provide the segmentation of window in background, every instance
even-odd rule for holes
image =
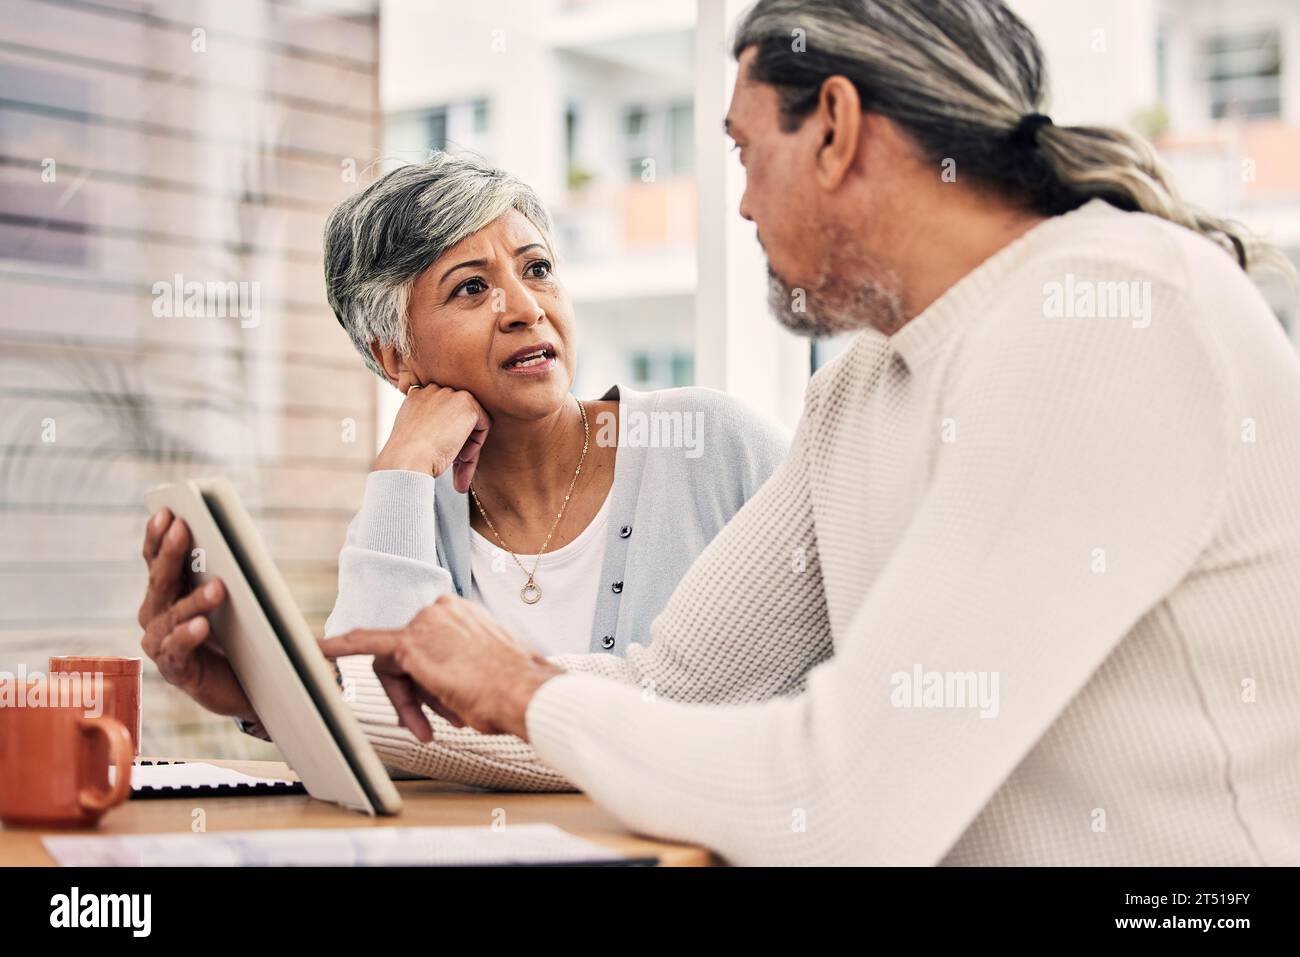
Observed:
[[[645,161],[649,157],[656,160],[655,177],[690,175],[694,166],[693,106],[688,100],[650,105],[633,105],[626,108],[623,115],[623,150],[627,160],[628,178],[635,180],[641,180],[647,168]]]
[[[448,138],[447,133],[447,107],[438,107],[428,111],[424,118],[426,143],[430,150],[446,150]]]
[[[671,376],[673,387],[687,386],[693,384],[694,378],[694,361],[692,353],[678,352],[671,356]]]
[[[815,372],[838,355],[846,350],[854,337],[851,333],[827,338],[813,339],[811,343],[811,372]]]
[[[692,172],[694,168],[694,109],[690,102],[680,102],[669,106],[669,129],[671,140],[671,151],[674,174],[682,175]]]
[[[689,352],[666,350],[634,351],[628,357],[628,368],[632,386],[639,390],[649,390],[687,386],[693,383],[693,357]]]
[[[171,18],[160,4],[54,4],[15,0],[0,23],[0,236],[0,447],[4,448],[0,487],[0,670],[44,670],[50,654],[141,655],[137,612],[147,579],[139,549],[146,517],[142,494],[157,483],[224,474],[238,486],[308,622],[319,631],[337,593],[336,559],[347,523],[359,505],[374,448],[374,382],[325,303],[320,246],[322,225],[332,206],[367,182],[363,172],[377,149],[377,5],[360,0],[326,11],[264,0],[204,5],[209,43],[198,53],[190,21]],[[276,751],[200,708],[145,666],[145,753],[274,758]]]
[[[431,150],[469,151],[488,157],[491,150],[491,110],[489,101],[483,97],[478,99],[433,105],[416,110],[394,114],[389,117],[386,133],[386,152],[406,162],[420,161]]]
[[[1202,41],[1199,52],[1201,77],[1207,85],[1211,118],[1275,118],[1281,116],[1281,49],[1278,29],[1214,33]]]
[[[651,380],[651,364],[650,357],[644,353],[634,353],[630,358],[631,375],[634,383],[642,388]]]
[[[645,158],[656,153],[648,129],[649,125],[647,112],[644,107],[634,106],[626,110],[623,123],[624,149],[627,156],[628,177],[632,179],[639,179],[643,176]]]
[[[40,158],[38,183],[50,189],[33,189],[32,184],[9,176],[0,181],[0,262],[12,260],[66,267],[91,267],[92,246],[83,227],[88,218],[87,193],[77,182],[81,173],[65,163],[61,189],[57,154],[94,155],[95,127],[89,124],[64,124],[49,142],[59,145]],[[17,63],[0,62],[0,87],[16,107],[31,99],[57,103],[64,109],[83,112],[93,108],[93,82],[84,76],[71,76],[33,66],[33,58],[23,58]],[[11,110],[0,111],[0,144],[22,142],[39,119],[24,116]],[[86,275],[81,269],[74,274]]]

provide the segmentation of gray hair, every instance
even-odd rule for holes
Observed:
[[[552,249],[550,216],[534,191],[523,182],[469,154],[434,153],[426,161],[399,167],[339,204],[328,217],[324,233],[325,278],[329,305],[370,369],[383,378],[383,371],[370,352],[371,341],[396,348],[404,356],[410,353],[407,311],[411,287],[418,276],[448,250],[514,208],[537,227],[548,249]]]
[[[1234,254],[1243,269],[1266,265],[1294,278],[1294,270],[1283,253],[1261,242],[1237,223],[1215,217],[1181,199],[1154,148],[1143,138],[1118,128],[1042,125],[1026,144],[1020,121],[1043,108],[1049,94],[1043,54],[1034,33],[1000,0],[759,0],[741,21],[732,47],[735,57],[754,45],[753,78],[777,87],[784,131],[794,131],[817,105],[822,84],[829,76],[840,75],[855,84],[864,110],[888,116],[910,134],[927,160],[953,158],[964,176],[987,185],[1045,215],[1056,215],[1099,197],[1124,210],[1147,212],[1204,234]]]

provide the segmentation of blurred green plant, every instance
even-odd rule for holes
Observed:
[[[567,180],[569,189],[577,191],[583,189],[595,179],[594,174],[589,171],[575,164],[569,166],[567,173]]]
[[[1166,107],[1161,103],[1157,103],[1147,108],[1139,111],[1132,116],[1130,121],[1133,128],[1147,139],[1154,139],[1168,131],[1170,124],[1170,118]]]

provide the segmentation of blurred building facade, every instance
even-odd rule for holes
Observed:
[[[215,472],[234,479],[310,623],[319,631],[336,593],[336,557],[373,456],[376,409],[374,382],[325,304],[321,259],[322,220],[335,203],[363,183],[359,174],[379,147],[377,5],[359,0],[88,0],[76,3],[6,0],[0,28],[0,448],[0,670],[44,670],[50,654],[141,655],[137,611],[146,581],[141,553],[145,489],[162,482]],[[147,753],[265,756],[268,749],[165,685],[147,664],[143,750]]]
[[[1013,0],[1012,4],[1038,33],[1047,53],[1052,78],[1053,114],[1060,123],[1096,122],[1125,125],[1151,138],[1172,172],[1180,192],[1203,208],[1238,220],[1281,248],[1300,267],[1300,4],[1290,0],[1239,0],[1231,5],[1205,0],[1097,0],[1088,4],[1062,4],[1046,0]],[[1295,342],[1300,343],[1300,317],[1294,292],[1274,280],[1263,277],[1260,285]]]
[[[1289,0],[1251,0],[1228,5],[1206,3],[1202,0],[1164,0],[1158,7],[1158,36],[1155,57],[1159,108],[1148,118],[1149,129],[1183,189],[1201,205],[1244,222],[1279,246],[1300,269],[1300,4]],[[1293,293],[1274,281],[1263,286],[1293,340],[1300,347],[1300,307]]]

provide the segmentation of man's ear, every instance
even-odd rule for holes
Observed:
[[[819,95],[817,118],[822,128],[822,139],[816,156],[816,176],[820,187],[830,190],[838,188],[858,158],[862,128],[862,104],[856,88],[845,76],[836,75],[828,78],[823,82]]]
[[[378,340],[372,340],[370,344],[371,355],[382,370],[384,375],[388,382],[400,391],[404,391],[404,387],[414,380],[407,365],[406,358],[402,356],[394,345],[381,345]]]

